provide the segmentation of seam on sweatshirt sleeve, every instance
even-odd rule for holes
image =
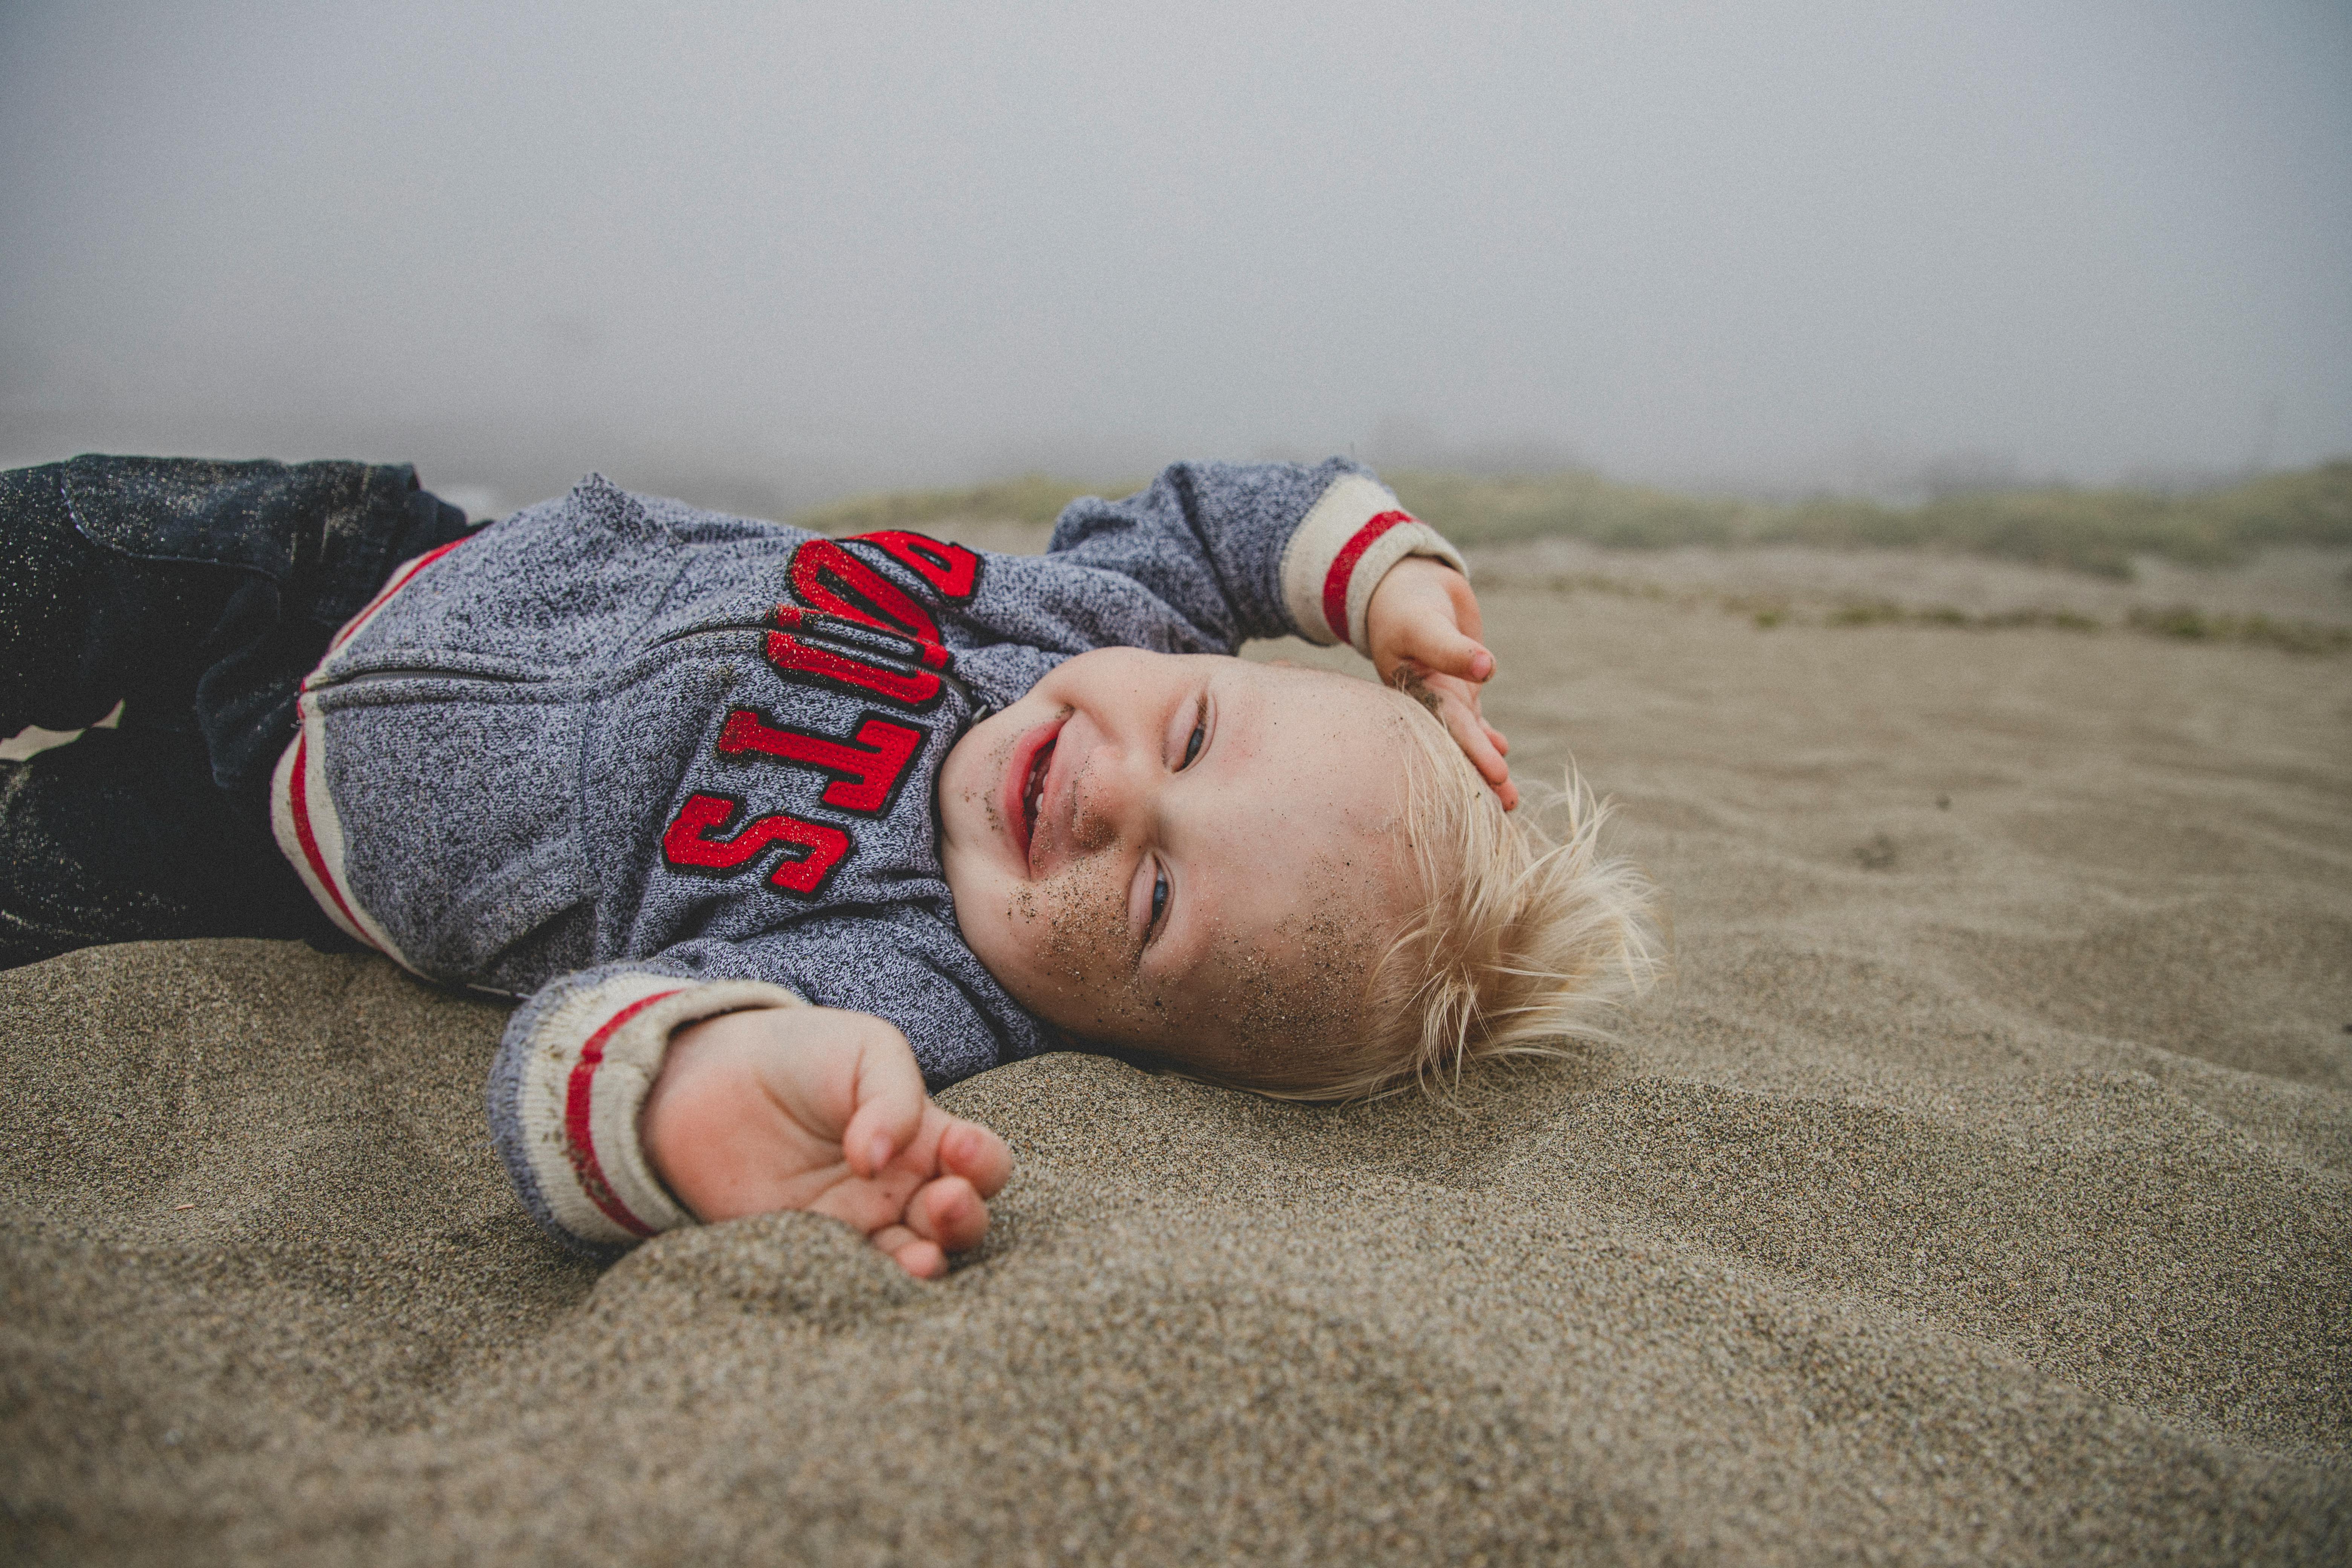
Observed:
[[[1285,608],[1300,633],[1311,642],[1327,645],[1345,642],[1370,658],[1366,614],[1374,590],[1388,570],[1408,555],[1432,556],[1467,574],[1459,552],[1435,531],[1401,509],[1393,493],[1364,475],[1349,474],[1336,479],[1320,496],[1296,530],[1285,550],[1280,573]]]
[[[758,981],[689,982],[651,972],[614,974],[564,997],[534,1018],[529,1038],[509,1044],[519,1049],[520,1073],[514,1086],[512,1152],[528,1168],[515,1173],[535,1189],[545,1216],[567,1237],[601,1254],[694,1221],[654,1174],[638,1136],[638,1116],[677,1027],[720,1014],[757,1007],[803,1005],[803,1000],[782,986]]]

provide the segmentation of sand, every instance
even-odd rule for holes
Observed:
[[[2260,617],[2317,629],[2352,626],[2352,548],[2269,549],[2234,569],[2193,570],[2155,556],[2138,556],[2127,580],[2044,569],[1981,556],[1894,549],[1831,550],[1774,545],[1733,551],[1695,547],[1652,551],[1609,549],[1570,539],[1549,539],[1474,552],[1481,583],[1585,576],[1619,588],[1685,595],[1738,596],[1760,606],[1781,604],[1813,621],[1853,605],[1894,605],[1916,613],[1957,612],[1970,618],[2039,611],[2119,626],[2134,616],[2189,609],[2209,616]]]
[[[1672,890],[1680,973],[1610,1045],[1546,1066],[1475,1073],[1450,1100],[1293,1108],[1071,1055],[983,1074],[947,1098],[1010,1138],[1021,1162],[987,1247],[940,1286],[917,1286],[829,1223],[788,1215],[663,1237],[602,1275],[546,1245],[519,1211],[487,1142],[478,1095],[500,1014],[420,988],[381,962],[254,942],[88,951],[1,976],[0,1557],[72,1563],[2343,1562],[2352,1544],[2352,660],[2113,633],[1757,625],[1698,604],[1517,586],[1499,573],[1486,594],[1503,678],[1491,700],[1526,775],[1576,759],[1622,805],[1622,840]]]

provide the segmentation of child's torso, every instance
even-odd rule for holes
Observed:
[[[774,976],[814,1000],[881,1010],[848,973],[876,939],[919,956],[993,1025],[1000,1056],[1038,1047],[1034,1027],[961,947],[938,854],[935,799],[940,764],[976,711],[1013,700],[1066,651],[1003,639],[1023,631],[1069,645],[1067,625],[1037,612],[1034,580],[1045,562],[987,555],[902,532],[842,542],[639,499],[595,483],[495,525],[434,561],[355,626],[313,677],[302,703],[317,832],[297,836],[331,901],[345,901],[361,934],[429,978],[520,995],[564,973],[662,952],[719,952],[755,942],[797,972]]]

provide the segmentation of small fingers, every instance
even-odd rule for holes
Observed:
[[[1486,727],[1465,707],[1449,702],[1444,714],[1447,729],[1461,749],[1489,784],[1499,784],[1508,777],[1508,769],[1501,752],[1495,744]]]
[[[856,1109],[842,1136],[844,1159],[855,1175],[870,1179],[881,1171],[918,1135],[928,1101],[920,1070],[902,1034],[877,1018],[871,1037],[860,1041],[855,1089]]]
[[[939,1147],[939,1163],[942,1172],[965,1178],[982,1199],[995,1196],[1009,1178],[1013,1164],[1011,1152],[1002,1138],[983,1125],[954,1118],[941,1136]]]
[[[871,1244],[898,1263],[908,1273],[919,1279],[934,1279],[944,1274],[947,1267],[946,1256],[937,1245],[918,1236],[905,1226],[892,1226],[877,1232],[868,1238]]]
[[[1401,653],[1430,672],[1452,676],[1478,685],[1491,679],[1496,666],[1493,655],[1483,645],[1454,626],[1430,618],[1413,624],[1402,640]]]
[[[1496,794],[1506,810],[1516,809],[1519,794],[1511,781],[1506,758],[1509,743],[1498,730],[1485,721],[1478,710],[1478,688],[1460,678],[1404,666],[1406,674],[1394,682],[1430,708],[1465,754]]]
[[[809,1212],[843,1221],[870,1236],[888,1226],[904,1223],[908,1204],[922,1184],[921,1177],[901,1168],[887,1172],[877,1179],[849,1178],[835,1181],[806,1206]]]
[[[1504,755],[1508,744],[1498,731],[1472,716],[1449,707],[1448,728],[1459,745],[1494,791],[1507,811],[1516,809],[1520,795],[1511,778]]]
[[[839,1182],[808,1205],[809,1212],[845,1222],[868,1236],[878,1248],[896,1255],[908,1238],[920,1239],[942,1254],[974,1247],[985,1235],[991,1221],[986,1205],[971,1184],[962,1176],[950,1174],[923,1184],[901,1169],[875,1181],[854,1178]]]
[[[917,1235],[936,1243],[946,1251],[961,1251],[976,1245],[985,1234],[991,1220],[985,1205],[971,1184],[961,1176],[945,1176],[925,1184],[908,1205],[903,1223]]]

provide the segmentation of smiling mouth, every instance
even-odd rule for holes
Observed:
[[[1038,808],[1044,790],[1046,773],[1058,741],[1057,735],[1039,747],[1033,757],[1021,799],[1023,838],[1025,846],[1034,844]]]

